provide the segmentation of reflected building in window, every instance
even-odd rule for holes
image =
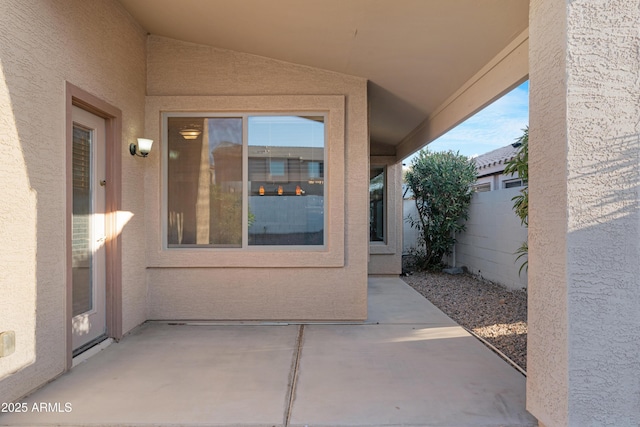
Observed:
[[[325,207],[324,117],[277,116],[237,117],[167,117],[167,246],[172,247],[243,247],[243,238],[246,245],[324,245]],[[244,179],[243,164],[248,165],[245,184]],[[246,216],[246,229],[243,230],[243,217]],[[188,138],[183,135],[185,129],[189,129]],[[243,135],[244,124],[248,130],[247,135]]]

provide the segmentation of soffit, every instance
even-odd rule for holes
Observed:
[[[369,82],[371,140],[379,144],[396,145],[528,26],[528,0],[218,0],[119,0],[139,24],[150,33],[175,39],[243,52],[366,78]]]

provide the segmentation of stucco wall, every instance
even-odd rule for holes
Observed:
[[[65,80],[123,110],[123,142],[127,143],[143,132],[145,76],[145,35],[115,1],[87,2],[83,0],[39,1],[3,0],[0,5],[0,195],[0,331],[16,331],[16,353],[0,360],[0,402],[11,401],[53,378],[64,370],[66,362],[66,339],[65,296],[67,291],[65,272]],[[144,266],[136,263],[137,255],[143,251],[143,200],[138,196],[144,191],[141,182],[144,170],[123,150],[123,195],[123,218],[134,215],[124,228],[123,255],[124,331],[145,320],[145,286]]]
[[[531,54],[529,289],[529,322],[527,408],[546,426],[640,426],[640,326],[639,198],[640,108],[640,64],[639,51],[640,3],[636,1],[600,1],[584,0],[569,2],[534,0],[531,4],[530,18]]]
[[[402,180],[402,166],[401,162],[395,162],[395,158],[381,157],[372,156],[370,161],[372,165],[387,166],[385,211],[386,217],[386,238],[385,242],[372,242],[369,246],[369,258],[368,273],[371,275],[397,275],[401,273],[402,267]]]
[[[304,105],[304,110],[339,108],[334,103],[336,96],[343,101],[343,135],[333,137],[334,142],[342,138],[344,146],[329,145],[341,161],[331,160],[329,185],[340,183],[339,187],[329,188],[329,250],[314,255],[310,250],[294,253],[284,250],[278,258],[272,251],[197,251],[188,257],[185,251],[163,251],[161,244],[161,190],[159,182],[161,170],[159,157],[149,159],[146,181],[151,190],[146,195],[149,223],[147,230],[147,252],[150,265],[148,273],[150,319],[366,319],[366,282],[368,231],[367,211],[368,157],[366,80],[256,56],[154,36],[148,39],[147,132],[159,135],[159,112],[169,110],[211,111],[244,108],[254,111],[280,110],[288,105]],[[323,95],[334,95],[325,106]],[[342,206],[339,212],[333,212],[331,207]]]
[[[414,199],[409,197],[404,196],[402,201],[403,211],[402,209],[403,232],[403,253],[407,254],[418,245],[418,234],[416,229],[411,227],[410,223],[407,220],[408,217],[417,218],[417,210]]]
[[[455,266],[466,266],[472,274],[503,285],[510,289],[518,290],[527,287],[527,276],[526,267],[519,275],[518,271],[523,260],[516,261],[515,253],[522,243],[527,241],[527,228],[521,225],[520,220],[512,210],[513,203],[511,199],[520,192],[520,188],[513,188],[474,194],[469,211],[469,219],[466,223],[466,231],[456,236],[457,242],[455,246]],[[448,261],[453,266],[453,256],[448,256]]]
[[[519,193],[520,188],[512,188],[474,194],[469,211],[469,218],[466,222],[466,231],[456,236],[457,242],[455,246],[455,266],[459,267],[466,266],[470,272],[483,278],[503,285],[510,289],[518,290],[527,287],[527,271],[525,267],[519,275],[521,260],[515,261],[515,252],[527,238],[527,228],[521,225],[520,220],[514,213],[512,208],[513,204],[511,198]],[[404,248],[405,253],[416,246],[418,234],[416,229],[410,227],[409,223],[405,221],[403,230]],[[414,200],[406,198],[403,202],[404,210],[404,219],[408,216],[417,217],[417,212]],[[449,265],[454,265],[454,254],[444,258]]]
[[[568,397],[567,354],[566,241],[567,219],[566,208],[567,170],[565,49],[566,37],[566,4],[561,2],[533,0],[530,7],[530,120],[529,169],[529,249],[527,399],[527,409],[542,422],[551,426],[568,425]]]

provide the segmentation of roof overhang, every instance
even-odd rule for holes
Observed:
[[[439,136],[528,77],[528,0],[325,0],[319,1],[277,0],[119,0],[136,21],[151,34],[242,52],[367,78],[369,86],[371,154],[395,156],[400,160]]]

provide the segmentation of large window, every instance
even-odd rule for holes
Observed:
[[[321,114],[307,115],[203,115],[175,114],[164,114],[166,142],[166,243],[169,248],[193,247],[242,248],[267,245],[278,246],[287,245],[322,246],[325,242],[325,116]]]

